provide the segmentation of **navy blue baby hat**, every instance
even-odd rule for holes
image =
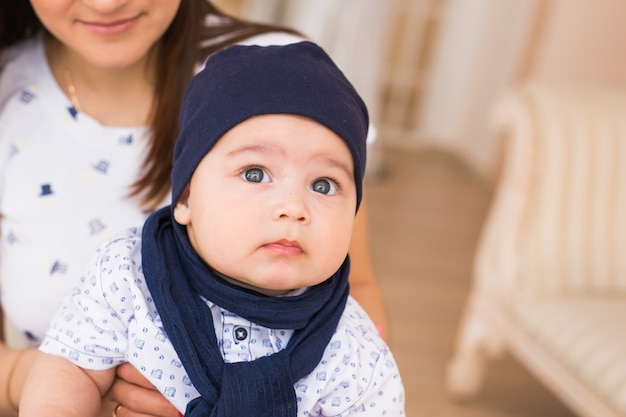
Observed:
[[[197,166],[218,140],[233,127],[251,117],[266,114],[291,114],[305,116],[318,122],[330,129],[345,141],[353,157],[358,210],[362,196],[362,180],[364,175],[366,158],[366,139],[369,121],[366,105],[351,84],[332,60],[320,47],[309,41],[279,46],[250,46],[236,45],[219,52],[208,59],[204,69],[191,80],[183,99],[180,124],[180,133],[175,146],[172,176],[172,206],[176,204]]]

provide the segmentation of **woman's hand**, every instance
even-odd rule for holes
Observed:
[[[111,388],[103,398],[100,417],[180,417],[181,415],[175,407],[136,369],[128,363],[117,366],[116,378]]]

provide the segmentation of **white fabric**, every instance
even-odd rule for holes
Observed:
[[[183,413],[189,401],[198,396],[164,330],[141,271],[141,230],[130,230],[102,248],[98,257],[83,280],[82,286],[73,290],[53,320],[52,326],[40,349],[67,358],[81,367],[98,370],[107,369],[127,361],[137,368]],[[346,309],[318,367],[309,375],[294,384],[298,402],[298,416],[349,416],[367,411],[367,415],[404,416],[404,392],[397,366],[388,348],[379,335],[372,321],[354,300],[349,299]],[[292,334],[290,330],[272,330],[258,326],[209,302],[218,341],[226,362],[248,361],[277,352],[284,348]]]
[[[147,143],[145,127],[131,128],[104,127],[85,114],[70,114],[71,104],[55,82],[45,59],[42,38],[37,38],[17,46],[16,58],[5,66],[0,79],[0,211],[1,217],[0,268],[2,307],[15,326],[32,337],[33,342],[43,335],[62,297],[78,280],[99,244],[121,230],[142,224],[145,216],[136,201],[126,198],[125,194],[137,176]]]
[[[567,369],[571,374],[576,375],[592,390],[620,413],[626,416],[626,340],[622,332],[626,315],[626,304],[621,297],[577,296],[572,295],[546,298],[522,300],[515,305],[514,313],[522,328],[530,334],[537,343],[541,345]]]
[[[250,37],[239,42],[239,44],[244,45],[255,45],[262,46],[281,45],[285,45],[300,42],[306,39],[305,38],[290,33],[284,32],[269,32]],[[202,46],[202,42],[200,45]]]

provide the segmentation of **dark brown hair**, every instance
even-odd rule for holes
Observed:
[[[165,64],[158,66],[156,76],[155,97],[149,123],[152,138],[141,173],[129,192],[130,196],[139,197],[147,210],[155,209],[165,198],[169,192],[174,143],[178,134],[180,106],[185,89],[192,76],[197,65],[202,62],[211,54],[225,47],[255,35],[270,32],[286,32],[300,35],[296,31],[276,26],[249,22],[227,15],[206,0],[182,0],[179,9],[172,23],[163,36],[156,50],[157,55],[155,62]],[[28,0],[0,0],[0,51],[24,39],[31,37],[44,29],[34,12]]]

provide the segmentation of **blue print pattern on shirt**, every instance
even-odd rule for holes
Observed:
[[[67,108],[67,109],[72,118],[72,119],[76,120],[77,118],[78,112],[76,108],[73,105]]]
[[[122,145],[132,145],[134,141],[133,135],[130,135],[122,137],[119,140],[119,144]]]
[[[62,274],[66,272],[67,268],[64,264],[57,260],[53,263],[50,271],[50,275],[58,274]]]
[[[9,231],[7,238],[7,243],[10,244],[14,244],[18,242],[18,241],[17,237],[13,231]]]
[[[95,218],[97,219],[93,219],[88,223],[89,235],[93,236],[101,232],[106,229],[106,225],[103,223],[101,219]]]
[[[43,197],[48,196],[53,194],[52,185],[50,184],[42,184],[41,187],[40,195],[38,196]]]
[[[97,171],[103,174],[107,174],[110,164],[110,162],[105,160],[101,160],[95,164],[93,168]]]
[[[28,90],[22,90],[20,96],[20,101],[27,104],[29,103],[36,98],[36,95],[32,92]]]
[[[9,159],[11,159],[16,156],[20,152],[19,148],[15,142],[11,143],[9,155]]]

